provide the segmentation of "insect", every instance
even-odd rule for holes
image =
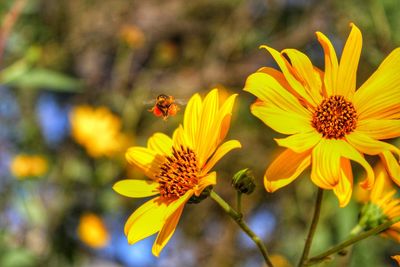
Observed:
[[[156,99],[154,105],[150,110],[149,108],[149,112],[152,112],[155,116],[160,117],[162,116],[163,120],[167,120],[168,116],[175,116],[180,109],[177,103],[177,102],[173,96],[169,96],[164,94],[159,94]]]

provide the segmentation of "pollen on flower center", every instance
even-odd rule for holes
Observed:
[[[184,195],[187,191],[191,189],[198,184],[199,179],[198,178],[199,168],[197,158],[195,152],[188,148],[185,148],[181,146],[180,149],[173,148],[173,152],[171,156],[166,157],[166,161],[160,166],[160,173],[156,177],[159,184],[159,190],[162,197],[175,199],[180,197]]]
[[[351,133],[356,128],[357,118],[357,114],[355,109],[352,103],[346,100],[343,96],[336,95],[328,98],[324,99],[321,103],[316,109],[313,115],[312,122],[312,126],[327,139],[341,139],[347,134]]]

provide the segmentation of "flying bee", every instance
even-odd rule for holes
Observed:
[[[154,106],[150,109],[148,111],[153,113],[155,116],[164,118],[163,119],[163,120],[167,120],[168,116],[175,116],[180,109],[177,103],[178,102],[173,96],[169,96],[164,94],[159,94],[156,99]]]

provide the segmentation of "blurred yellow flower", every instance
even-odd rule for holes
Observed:
[[[292,266],[289,262],[283,255],[277,254],[272,254],[271,256],[270,254],[270,259],[273,264],[274,267],[290,267]]]
[[[87,245],[93,248],[101,248],[107,245],[110,239],[108,231],[103,221],[100,217],[95,214],[91,213],[87,213],[80,216],[79,224],[77,229],[77,233],[80,240]]]
[[[400,255],[395,255],[391,257],[392,259],[396,260],[396,261],[400,267]]]
[[[359,224],[363,229],[367,230],[375,227],[383,223],[389,219],[393,219],[400,216],[400,199],[395,197],[396,191],[393,187],[392,183],[384,167],[379,163],[375,168],[376,181],[374,186],[371,191],[367,191],[370,192],[368,202],[364,206],[361,212]],[[390,237],[394,239],[398,242],[400,242],[400,222],[394,224],[388,229],[381,234],[386,237]]]
[[[145,36],[142,30],[136,26],[134,25],[123,25],[120,30],[120,36],[122,40],[132,48],[140,48],[144,46],[145,42]]]
[[[150,178],[149,180],[138,180],[132,179],[119,181],[114,185],[113,189],[120,194],[129,197],[139,198],[143,197],[156,196],[141,206],[130,216],[125,225],[125,233],[130,244],[134,243],[158,232],[158,235],[152,249],[153,255],[158,256],[173,234],[177,225],[185,204],[193,196],[199,196],[206,187],[216,184],[216,173],[209,170],[227,153],[232,149],[241,147],[240,143],[234,139],[221,144],[229,129],[231,114],[236,95],[231,95],[220,108],[218,90],[214,89],[205,97],[204,102],[197,93],[189,101],[184,116],[184,123],[175,130],[172,139],[163,133],[156,133],[148,139],[147,147],[132,147],[127,151],[126,156],[128,162],[139,167],[144,174]]]
[[[93,157],[110,156],[123,152],[129,145],[129,139],[125,134],[121,133],[121,122],[120,118],[113,114],[111,112],[107,107],[98,107],[96,108],[84,105],[85,106],[80,106],[74,107],[70,114],[71,133],[76,142],[84,147],[89,155]]]
[[[396,146],[378,140],[394,138],[400,136],[400,80],[398,76],[400,69],[400,48],[395,49],[381,64],[372,76],[356,91],[356,75],[362,44],[362,34],[355,25],[351,23],[351,32],[343,49],[339,64],[334,47],[326,36],[319,32],[315,33],[325,53],[325,73],[315,67],[306,55],[295,49],[286,49],[281,52],[264,45],[279,66],[281,71],[266,67],[262,68],[248,77],[244,90],[253,94],[258,98],[251,108],[252,113],[277,132],[291,136],[275,140],[279,145],[287,149],[276,158],[268,168],[264,176],[264,184],[267,191],[272,192],[290,183],[298,177],[301,172],[311,165],[311,181],[321,188],[333,190],[338,198],[341,207],[346,206],[351,198],[353,183],[353,178],[350,161],[355,161],[365,169],[368,178],[361,185],[366,188],[372,188],[374,181],[374,173],[368,162],[364,159],[363,154],[380,156],[388,169],[393,180],[400,186],[400,164],[393,154],[400,155],[400,151]]]
[[[29,177],[35,177],[44,175],[48,169],[48,165],[47,161],[43,156],[39,155],[32,155],[20,154],[15,156],[12,161],[10,165],[10,170],[12,174],[19,179],[23,179]]]

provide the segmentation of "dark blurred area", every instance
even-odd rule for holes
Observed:
[[[228,138],[239,140],[244,147],[225,156],[216,167],[218,174],[217,192],[234,205],[235,191],[230,186],[232,175],[242,168],[250,168],[256,176],[257,188],[252,195],[243,197],[245,216],[250,225],[265,241],[277,267],[294,266],[301,254],[317,189],[309,179],[309,172],[305,172],[296,182],[272,194],[265,192],[262,177],[267,166],[280,150],[272,138],[281,137],[249,113],[249,107],[255,98],[242,90],[247,76],[262,66],[276,66],[269,54],[257,48],[263,43],[277,49],[296,48],[307,54],[316,66],[323,67],[323,52],[316,39],[314,32],[321,31],[331,39],[339,55],[350,30],[349,23],[354,22],[363,32],[363,48],[358,73],[359,85],[369,77],[385,56],[400,44],[400,12],[398,0],[313,1],[309,0],[201,0],[140,1],[118,0],[109,1],[89,0],[2,0],[0,4],[1,33],[0,44],[0,267],[58,266],[132,266],[136,267],[263,266],[263,260],[255,246],[214,202],[206,200],[197,205],[187,205],[174,236],[158,259],[151,255],[152,237],[129,246],[122,230],[126,219],[145,200],[122,197],[112,190],[112,184],[121,179],[143,177],[138,171],[125,163],[124,154],[127,147],[134,145],[146,146],[146,139],[156,132],[171,133],[182,121],[186,102],[196,92],[203,94],[216,87],[225,94],[239,93]],[[332,192],[326,192],[321,217],[311,255],[317,253],[345,239],[356,224],[360,206],[355,197],[346,208],[340,208]],[[361,242],[333,260],[318,266],[396,266],[390,256],[400,253],[400,244],[376,236]],[[172,95],[182,103],[180,112],[164,121],[148,112],[158,94]],[[93,137],[84,131],[87,124],[102,129]],[[360,180],[362,172],[356,168],[355,178]],[[90,150],[99,144],[99,150]],[[93,139],[102,138],[97,144]]]

